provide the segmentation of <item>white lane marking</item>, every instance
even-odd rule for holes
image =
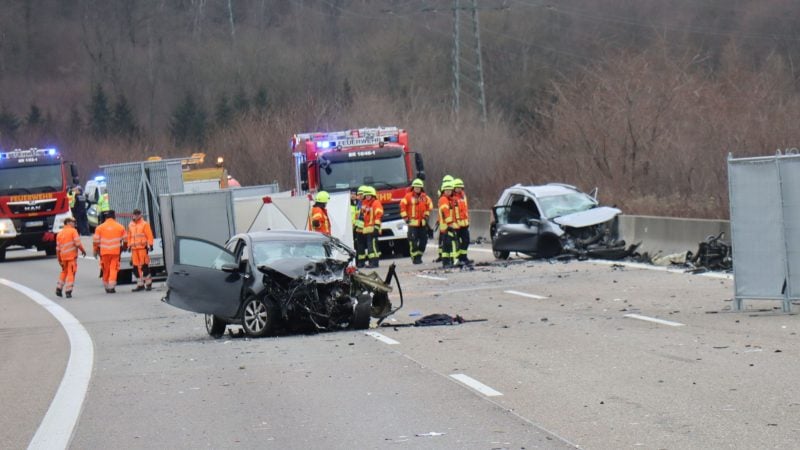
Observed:
[[[415,276],[422,278],[441,281],[446,281],[447,279],[448,278],[440,277],[425,275],[418,274]]]
[[[480,382],[464,374],[451,374],[450,377],[483,394],[490,397],[495,396],[502,396],[503,394]]]
[[[35,290],[8,280],[0,278],[0,283],[21,292],[47,310],[63,327],[70,341],[70,354],[62,380],[48,410],[39,426],[28,447],[29,450],[40,449],[64,449],[68,447],[81,412],[91,376],[94,356],[93,344],[89,333],[73,315]]]
[[[547,299],[547,297],[534,294],[531,294],[514,290],[505,290],[504,293],[521,296],[524,297],[536,299]]]
[[[709,272],[697,274],[693,274],[686,272],[686,269],[676,269],[667,267],[650,265],[650,264],[615,261],[601,260],[590,260],[591,263],[606,265],[620,265],[626,267],[657,271],[661,271],[680,274],[698,275],[711,278],[733,280],[734,278],[732,274],[727,273]]]
[[[656,318],[654,318],[637,314],[625,314],[624,317],[626,317],[665,325],[676,327],[681,326],[685,326],[685,324]]]
[[[374,338],[389,345],[395,345],[399,344],[399,342],[384,335],[380,333],[372,331],[366,331],[365,334]]]

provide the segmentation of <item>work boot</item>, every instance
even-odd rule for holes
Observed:
[[[365,264],[363,260],[359,260],[361,261],[357,261],[356,266],[358,268],[364,268],[365,266]]]
[[[443,262],[443,260],[441,256],[439,256],[434,260],[433,261],[434,263]]]
[[[147,285],[146,287],[145,285],[145,289],[146,291],[150,291],[152,290],[152,286],[151,285]]]
[[[378,268],[379,266],[379,261],[377,260],[370,260],[367,265],[368,268]]]
[[[416,265],[418,264],[422,264],[422,261],[421,256],[416,256],[412,259],[412,263]]]
[[[106,293],[116,293],[116,292],[115,288],[107,288],[106,291]]]
[[[57,288],[55,292],[55,295],[58,297],[62,297],[62,290],[63,289]]]
[[[145,289],[144,286],[138,285],[133,289],[132,288],[132,292],[136,292],[143,291]]]
[[[442,260],[443,268],[452,268],[453,266],[453,264],[452,259],[448,258],[443,258]]]
[[[65,297],[69,299],[70,298],[72,298],[72,293],[73,292],[69,291],[65,293]]]

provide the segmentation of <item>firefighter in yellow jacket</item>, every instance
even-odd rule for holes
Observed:
[[[377,197],[377,192],[374,187],[367,186],[361,208],[364,223],[362,233],[366,239],[367,263],[366,267],[375,268],[379,267],[379,261],[380,253],[378,247],[378,241],[381,231],[381,223],[384,212],[382,204]]]
[[[453,266],[454,256],[457,256],[456,239],[456,234],[458,227],[455,217],[455,205],[452,197],[454,188],[452,180],[444,183],[441,188],[442,192],[438,202],[438,210],[440,245],[440,255],[442,262],[444,268],[449,268]]]
[[[131,252],[131,263],[136,268],[137,278],[137,285],[133,292],[145,290],[150,291],[152,288],[152,279],[149,266],[150,262],[149,252],[153,251],[154,238],[150,224],[142,218],[142,211],[134,208],[132,221],[128,224],[128,246]]]

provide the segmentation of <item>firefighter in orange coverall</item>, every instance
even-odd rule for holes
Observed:
[[[361,208],[364,223],[363,225],[362,234],[366,237],[367,257],[368,262],[366,267],[373,268],[379,267],[379,261],[380,253],[378,249],[378,241],[381,231],[381,222],[384,212],[381,201],[377,199],[377,192],[374,187],[367,186]]]
[[[432,208],[432,201],[424,191],[424,184],[422,180],[418,178],[413,181],[409,191],[400,202],[400,212],[401,218],[405,221],[408,226],[408,240],[411,259],[413,264],[421,264],[423,255],[427,246],[428,234],[428,228],[427,224]]]
[[[119,223],[115,220],[115,213],[112,209],[105,212],[105,221],[96,228],[93,238],[93,248],[95,257],[101,259],[103,271],[102,278],[106,293],[116,293],[117,274],[120,267],[120,252],[127,247],[127,234],[124,226]]]
[[[311,210],[309,218],[309,230],[318,232],[330,236],[331,232],[331,228],[326,206],[330,199],[330,195],[325,191],[319,191],[315,197],[315,203]]]
[[[152,279],[149,266],[150,262],[149,252],[153,250],[154,237],[149,223],[142,218],[142,211],[134,208],[132,221],[128,224],[128,246],[131,252],[131,263],[136,268],[137,278],[137,286],[131,291],[136,292],[144,290],[150,291],[152,288]]]
[[[62,269],[57,284],[55,295],[61,297],[63,292],[66,298],[71,298],[77,269],[77,260],[79,250],[83,256],[87,256],[80,240],[80,236],[75,226],[76,220],[70,216],[64,220],[64,228],[56,235],[56,251],[58,262]]]

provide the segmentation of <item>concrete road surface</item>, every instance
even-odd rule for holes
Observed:
[[[468,271],[436,269],[431,262],[415,267],[405,259],[397,261],[407,305],[387,324],[402,325],[429,313],[445,313],[487,321],[440,327],[386,327],[372,330],[372,335],[354,331],[251,339],[230,336],[215,341],[206,334],[202,317],[162,304],[163,286],[150,293],[133,293],[121,286],[117,295],[104,294],[93,260],[80,260],[74,300],[57,299],[52,293],[58,268],[53,259],[16,250],[0,268],[0,276],[36,289],[69,310],[91,334],[95,355],[91,381],[71,443],[71,448],[478,448],[794,448],[800,440],[800,396],[792,389],[799,374],[797,316],[780,314],[778,302],[750,302],[746,313],[728,313],[733,290],[731,280],[585,262],[555,263],[517,259]],[[0,285],[0,329],[2,405],[13,404],[18,415],[1,415],[0,448],[24,448],[41,420],[70,350],[65,336],[45,311],[14,291]],[[35,380],[9,368],[36,363]],[[493,261],[491,253],[477,249],[470,256],[479,261]],[[45,353],[46,359],[33,360],[29,355]]]

